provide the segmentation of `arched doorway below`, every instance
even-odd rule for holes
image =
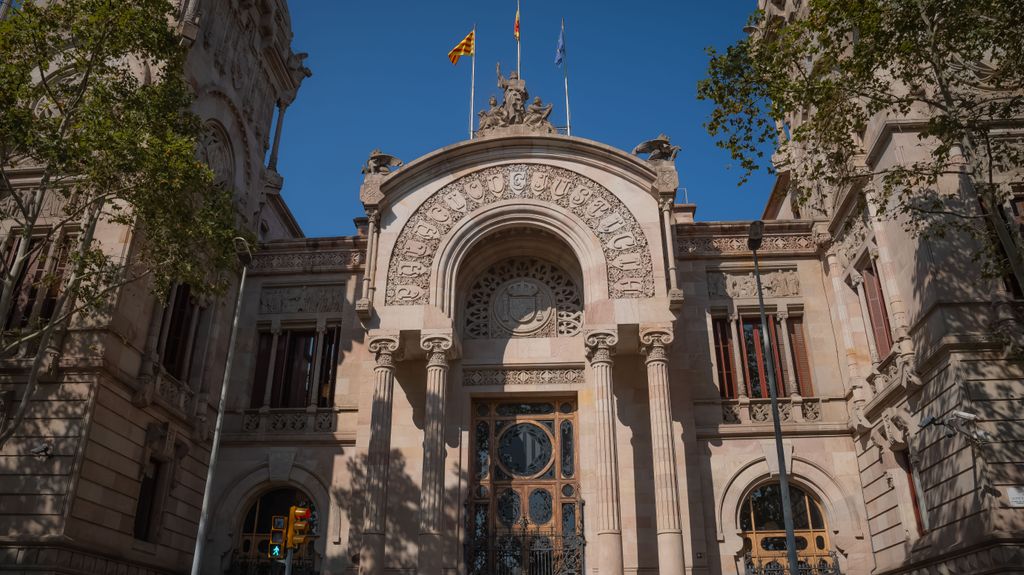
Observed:
[[[744,542],[743,558],[746,575],[778,575],[789,574],[785,531],[781,500],[781,491],[779,483],[769,483],[754,489],[744,500],[740,508],[739,524]],[[831,546],[825,513],[820,501],[797,486],[790,485],[791,505],[799,566],[793,575],[840,575],[837,557]]]
[[[285,572],[285,564],[268,558],[268,551],[273,517],[278,516],[288,517],[290,506],[306,506],[312,508],[314,519],[317,515],[315,506],[311,498],[303,492],[294,488],[277,488],[265,492],[254,501],[247,510],[239,528],[239,535],[229,568],[226,572],[229,575],[279,575]],[[314,540],[310,540],[293,554],[292,575],[319,575],[314,547]],[[312,532],[316,532],[316,521],[314,520]]]

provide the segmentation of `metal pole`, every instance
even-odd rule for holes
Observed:
[[[774,371],[773,355],[768,332],[758,258],[756,249],[752,249],[759,306],[762,337],[762,345],[764,352],[773,420],[774,433],[780,477],[780,487],[789,566],[789,574],[794,575],[798,574],[798,562],[793,523],[792,510],[782,437]]]
[[[474,121],[475,75],[475,56],[477,49],[476,25],[474,23],[473,32],[473,53],[471,57],[471,83],[470,104],[469,127],[469,139],[473,139],[474,135],[473,125]]]
[[[293,557],[294,551],[290,546],[287,551],[285,562],[285,575],[292,575],[293,563]]]
[[[520,2],[517,0],[516,24],[518,29],[516,38],[517,44],[517,75],[521,81],[522,77],[521,70],[521,25]]]
[[[562,24],[563,60],[563,69],[565,93],[566,111],[566,131],[568,136],[571,136],[571,120],[569,104],[568,83],[568,74],[567,51],[565,39],[565,32],[564,19],[563,17]]]
[[[211,451],[194,553],[191,575],[201,575],[201,564],[209,522],[209,510],[212,493],[214,471],[219,453],[220,443],[228,389],[235,352],[235,343],[248,267],[252,257],[247,244],[243,238],[235,238],[236,250],[243,265],[236,301],[234,316],[228,344],[228,354],[223,378]],[[244,253],[238,248],[244,246]]]

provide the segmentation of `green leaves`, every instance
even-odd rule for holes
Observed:
[[[993,135],[993,129],[1004,129],[1024,116],[1024,3],[1016,0],[809,0],[801,13],[789,18],[758,12],[750,19],[757,31],[722,52],[711,50],[707,77],[698,84],[698,96],[716,104],[705,126],[708,132],[744,168],[741,184],[755,169],[788,169],[794,198],[825,215],[839,192],[867,179],[874,181],[881,211],[902,214],[914,231],[946,233],[955,227],[975,236],[988,239],[992,223],[977,217],[977,208],[962,206],[936,191],[941,180],[965,166],[971,179],[990,183],[987,205],[998,205],[1010,191],[999,174],[1024,164],[1024,149],[1016,139]],[[900,165],[870,165],[866,157],[872,146],[889,145],[878,128],[885,119],[899,119],[899,130],[916,135],[916,142],[903,138],[894,145]],[[773,138],[778,140],[772,164],[765,160],[763,149]]]

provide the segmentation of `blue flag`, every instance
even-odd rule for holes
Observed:
[[[556,51],[556,57],[554,62],[556,66],[562,66],[566,55],[564,39],[564,21],[563,23],[558,40]]]

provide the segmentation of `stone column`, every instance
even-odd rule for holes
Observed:
[[[791,397],[800,396],[792,354],[788,328],[788,311],[777,311],[776,316],[780,322],[779,329],[782,332],[776,334],[781,348],[779,351],[786,370],[785,392]]]
[[[612,373],[614,348],[618,341],[617,334],[612,331],[588,331],[585,338],[589,361],[593,372],[596,401],[598,468],[596,476],[598,489],[597,501],[598,565],[601,575],[623,575],[623,552],[618,477],[617,446],[615,436],[616,415]]]
[[[734,377],[736,388],[736,397],[739,399],[747,398],[747,388],[745,378],[745,358],[743,357],[741,337],[742,333],[738,328],[740,317],[737,312],[732,312],[729,317],[729,322],[731,331],[733,356],[735,364]]]
[[[679,511],[679,499],[676,462],[674,447],[667,349],[673,338],[672,330],[665,328],[652,328],[641,331],[641,343],[647,370],[655,494],[659,573],[684,573],[683,545]]]
[[[449,335],[426,335],[421,338],[420,346],[427,352],[427,381],[425,405],[424,446],[421,489],[418,573],[422,575],[441,575],[444,564],[443,539],[445,446],[444,441],[446,392],[449,366],[448,355],[453,343]]]
[[[365,496],[365,512],[360,563],[360,573],[368,575],[381,575],[384,570],[385,535],[388,479],[389,472],[395,357],[399,344],[397,336],[380,335],[369,338],[369,351],[375,355],[373,404],[372,402],[367,471],[367,484]]]

